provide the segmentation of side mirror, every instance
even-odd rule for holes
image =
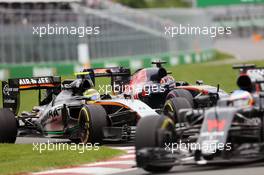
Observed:
[[[190,84],[188,82],[182,81],[178,81],[174,84],[176,84],[176,86],[188,86]]]
[[[203,80],[196,80],[196,84],[199,85],[203,85],[204,84]]]

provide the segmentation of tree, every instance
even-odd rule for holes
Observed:
[[[147,5],[146,0],[115,0],[118,2],[127,6],[134,8],[147,8]]]
[[[186,7],[190,6],[190,4],[183,0],[115,0],[115,1],[130,7],[135,8],[150,8],[167,7]]]

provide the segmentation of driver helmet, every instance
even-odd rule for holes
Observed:
[[[100,95],[98,91],[94,89],[90,89],[86,90],[83,94],[84,96],[89,98],[91,101],[95,101],[100,100]]]

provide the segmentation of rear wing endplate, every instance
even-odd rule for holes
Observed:
[[[130,80],[131,73],[130,69],[121,67],[112,67],[108,68],[100,68],[88,69],[84,69],[83,72],[89,72],[89,74],[94,84],[95,84],[95,78],[98,77],[110,77],[111,79],[111,86],[114,87],[128,83]],[[121,92],[122,91],[118,92],[121,93]],[[122,89],[121,87],[120,89]]]
[[[2,97],[3,107],[5,108],[9,108],[16,114],[18,113],[20,104],[20,91],[23,90],[36,90],[47,89],[60,88],[61,86],[61,77],[57,76],[48,76],[44,77],[40,77],[26,78],[22,78],[8,79],[8,81],[2,81],[2,92],[3,96]]]

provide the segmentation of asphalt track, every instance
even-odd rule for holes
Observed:
[[[238,38],[234,39],[217,40],[214,46],[217,50],[224,52],[229,53],[235,56],[236,60],[232,60],[230,61],[240,62],[256,60],[264,60],[264,40],[257,43],[253,43],[252,38]],[[259,164],[255,164],[239,166],[227,167],[212,166],[208,167],[188,166],[175,166],[170,172],[165,174],[190,175],[264,175],[264,163]],[[143,171],[145,170],[138,169],[130,171],[125,174],[134,175],[146,175],[150,173]],[[225,64],[224,62],[217,64]],[[115,175],[121,175],[121,173]]]
[[[179,175],[263,175],[264,173],[264,164],[256,164],[254,165],[250,165],[246,167],[245,166],[239,167],[218,167],[214,166],[208,167],[186,166],[180,166],[174,167],[170,172],[163,174],[166,175],[176,174]],[[151,174],[143,170],[139,169],[136,170],[130,171],[125,174],[134,175],[146,175]],[[117,175],[121,175],[124,173],[120,173],[118,174],[114,174]]]
[[[230,63],[228,62],[231,61],[231,63],[252,61],[253,60],[264,60],[264,40],[257,43],[253,42],[252,38],[238,38],[234,39],[217,40],[214,45],[216,49],[230,54],[235,56],[236,60],[228,60],[226,63]],[[259,164],[255,164],[244,166],[246,165],[240,166],[226,167],[212,166],[208,167],[186,166],[175,166],[170,172],[165,174],[190,175],[264,175],[264,163]],[[145,175],[149,173],[141,169],[130,171],[125,174],[134,175]],[[220,62],[216,64],[226,64],[224,62]],[[124,173],[122,173],[114,175],[120,175]]]
[[[257,42],[255,42],[251,39],[253,38],[231,38],[229,39],[222,39],[216,40],[216,42],[214,44],[214,48],[215,48],[220,51],[231,54],[232,55],[239,61],[245,61],[260,60],[264,60],[264,40]]]

